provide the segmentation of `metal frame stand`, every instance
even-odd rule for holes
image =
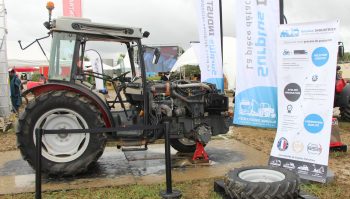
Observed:
[[[165,150],[166,172],[166,187],[167,185],[166,191],[161,191],[161,196],[164,198],[180,198],[182,194],[177,190],[172,190],[171,169],[170,139],[169,135],[170,123],[167,121],[163,124],[155,126],[136,125],[124,127],[107,128],[91,129],[87,129],[53,130],[35,129],[36,141],[36,153],[35,176],[35,199],[41,199],[42,197],[41,193],[42,191],[41,169],[42,165],[42,136],[46,134],[72,133],[103,133],[123,131],[138,130],[158,130],[163,129],[165,133]]]
[[[35,174],[35,199],[40,199],[42,198],[41,193],[41,167],[42,145],[42,138],[43,130],[41,129],[37,129],[35,130],[36,138],[36,155]]]
[[[168,121],[166,121],[165,123],[164,121],[165,127],[165,160],[166,178],[166,190],[162,190],[159,195],[163,198],[170,199],[177,198],[181,198],[182,195],[180,191],[178,190],[173,190],[172,187],[172,183],[171,164],[171,159],[170,146],[169,131],[170,125]]]

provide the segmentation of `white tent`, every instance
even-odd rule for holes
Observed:
[[[113,70],[117,69],[117,67],[114,67],[103,63],[103,69],[104,71]],[[84,61],[84,62],[83,66],[84,64],[84,69],[86,70],[91,68],[92,69],[91,67],[92,65],[90,61]]]
[[[236,84],[236,61],[235,63],[236,57],[236,38],[230,37],[224,37],[223,40],[223,70],[224,74],[227,79],[228,83],[228,89],[231,90],[235,90]],[[196,45],[194,44],[179,57],[177,61],[171,71],[175,71],[180,70],[181,66],[188,65],[199,65],[199,61],[196,50]]]

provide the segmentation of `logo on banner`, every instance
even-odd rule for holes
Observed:
[[[309,132],[313,134],[317,134],[318,133],[322,130],[324,126],[324,122],[322,118],[319,115],[315,114],[309,114],[304,120],[304,128]]]
[[[309,154],[314,155],[320,155],[322,152],[322,148],[321,144],[319,144],[309,143],[307,147],[307,150]]]
[[[277,148],[281,151],[286,151],[288,148],[289,144],[286,138],[282,137],[283,138],[280,138],[277,144]]]
[[[290,101],[294,102],[298,100],[300,98],[301,94],[301,88],[298,84],[294,83],[291,83],[287,85],[284,89],[284,96]]]
[[[280,33],[280,37],[297,37],[299,36],[299,32],[300,32],[298,28],[290,28],[292,29],[284,30]]]
[[[295,143],[294,141],[292,145],[293,147],[293,151],[297,153],[298,153],[302,152],[304,148],[304,144],[300,141],[295,141]]]
[[[324,47],[321,47],[317,48],[313,51],[312,56],[312,61],[315,66],[320,67],[326,64],[329,58],[329,54],[328,50]]]

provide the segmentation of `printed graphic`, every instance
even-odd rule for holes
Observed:
[[[272,161],[271,160],[270,165],[278,167],[282,166],[281,165],[281,161],[277,159],[276,159]]]
[[[284,95],[288,100],[293,102],[297,101],[300,97],[301,93],[301,88],[298,84],[294,83],[291,83],[287,85],[284,90]]]
[[[284,30],[280,33],[280,37],[298,37],[299,35],[299,29],[297,28],[292,28],[288,30]]]
[[[294,107],[290,104],[288,105],[287,106],[287,112],[290,113],[292,112],[293,108]]]
[[[313,164],[314,169],[312,171],[313,173],[318,174],[324,174],[325,172],[325,170],[323,166],[318,167],[317,168],[315,164]]]
[[[255,100],[254,99],[250,100],[243,100],[239,103],[240,109],[240,113],[241,115],[254,116],[262,117],[275,118],[276,116],[276,114],[274,110],[270,104],[266,103],[259,103]]]
[[[288,148],[288,144],[289,146],[287,139],[286,140],[283,136],[282,138],[280,138],[277,144],[277,148],[281,151],[286,151]]]
[[[309,167],[308,166],[304,164],[305,165],[302,165],[296,168],[299,170],[307,172],[309,171]]]
[[[323,128],[324,126],[324,122],[322,118],[318,115],[316,114],[311,114],[307,116],[304,121],[304,128],[309,132],[313,134],[319,133]]]
[[[290,170],[294,170],[295,168],[295,167],[294,163],[290,162],[286,162],[288,163],[283,164],[283,167],[289,169]]]
[[[322,145],[318,144],[310,143],[307,145],[307,150],[309,154],[314,155],[320,155],[322,152]]]
[[[292,145],[293,147],[293,151],[297,153],[298,153],[302,152],[304,148],[304,144],[300,141],[294,141]]]
[[[313,64],[317,66],[318,67],[320,67],[324,65],[328,62],[329,57],[329,53],[327,49],[324,47],[320,47],[316,49],[315,49],[312,54],[312,60]]]
[[[305,50],[294,50],[294,55],[306,55],[309,53]]]

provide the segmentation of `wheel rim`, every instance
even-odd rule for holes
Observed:
[[[85,151],[89,143],[90,138],[90,134],[81,133],[69,134],[65,134],[61,134],[43,135],[42,140],[42,155],[47,159],[56,162],[67,162],[72,161],[76,159],[82,155]],[[35,133],[35,129],[40,128],[48,130],[71,129],[87,129],[88,127],[87,123],[83,117],[75,111],[67,109],[62,108],[59,108],[48,111],[39,118],[35,124],[34,129],[33,136],[34,142],[36,145]]]
[[[285,179],[285,175],[282,173],[278,171],[267,169],[252,169],[244,171],[243,171],[238,174],[238,177],[246,181],[253,182],[268,182],[268,183],[272,182],[276,182],[281,181]]]
[[[179,142],[184,145],[188,146],[192,146],[196,144],[195,141],[191,140],[187,138],[182,138],[177,140],[179,141]]]

